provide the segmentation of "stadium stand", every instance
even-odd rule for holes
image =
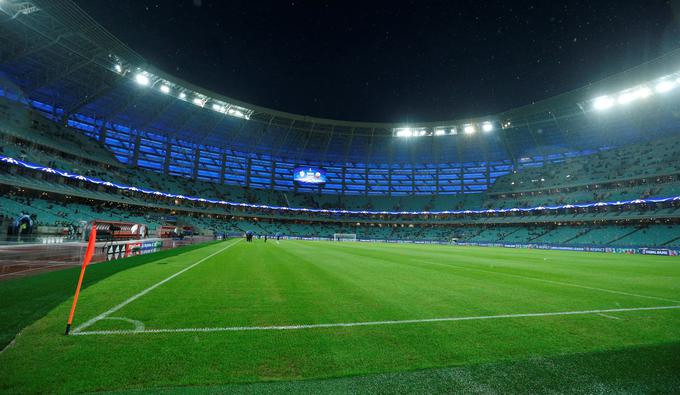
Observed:
[[[492,117],[495,130],[459,134],[463,123],[451,120],[450,135],[401,138],[393,133],[402,125],[335,121],[238,106],[226,114],[195,106],[188,100],[174,100],[156,89],[143,91],[123,68],[126,59],[142,59],[128,49],[117,47],[116,64],[107,56],[84,66],[79,75],[55,76],[52,82],[28,81],[22,76],[48,74],[43,71],[56,69],[56,49],[46,47],[32,55],[30,64],[19,59],[2,64],[0,84],[0,174],[0,210],[5,226],[23,213],[33,217],[37,233],[63,233],[93,220],[122,221],[146,224],[152,233],[169,226],[188,226],[205,235],[241,234],[246,231],[300,237],[330,238],[335,233],[354,233],[361,239],[486,243],[627,246],[680,246],[680,196],[680,145],[673,108],[650,102],[624,117],[594,120],[584,109],[585,88],[526,108],[518,108]],[[329,181],[318,186],[294,182],[293,170],[299,166],[323,167]],[[648,67],[648,71],[668,69],[673,57]],[[1,31],[20,40],[24,25]],[[424,125],[432,133],[440,123]],[[636,125],[649,123],[643,134]],[[109,87],[98,91],[90,85]]]
[[[354,233],[365,239],[423,240],[484,242],[569,244],[578,245],[610,245],[679,246],[678,227],[672,220],[680,214],[680,208],[673,204],[666,207],[640,207],[611,211],[543,213],[510,217],[469,216],[465,218],[447,218],[443,216],[423,216],[409,219],[370,215],[366,217],[355,214],[346,219],[330,218],[310,214],[302,217],[267,213],[242,213],[238,215],[208,206],[176,201],[168,205],[129,193],[114,192],[100,187],[93,188],[82,182],[72,183],[54,175],[3,166],[2,179],[6,192],[1,199],[2,215],[10,218],[21,213],[32,213],[39,227],[54,229],[97,219],[122,220],[147,223],[152,232],[165,223],[163,219],[169,212],[173,214],[173,223],[194,226],[204,234],[225,233],[241,233],[249,230],[260,233],[329,238],[335,233]],[[87,175],[163,190],[179,191],[184,194],[223,199],[227,198],[261,204],[276,204],[282,200],[307,208],[398,209],[409,211],[435,210],[443,208],[524,207],[572,202],[598,201],[608,199],[629,199],[663,195],[670,196],[677,191],[677,174],[659,174],[660,167],[655,155],[647,155],[652,161],[638,161],[636,174],[642,178],[629,177],[625,182],[605,178],[595,183],[591,180],[578,184],[542,186],[530,191],[514,188],[513,182],[522,184],[533,177],[567,179],[572,166],[550,168],[514,173],[501,178],[488,194],[468,194],[438,197],[413,196],[406,198],[347,196],[296,193],[277,195],[283,193],[267,190],[249,189],[169,176],[163,177],[156,173],[120,167],[58,151],[59,140],[50,140],[51,146],[41,140],[3,133],[3,153],[54,167],[61,166],[71,172],[84,171]],[[601,166],[602,154],[572,158],[573,166],[590,166],[586,163],[593,158]],[[625,147],[606,152],[605,158],[614,158],[632,148]],[[590,224],[586,226],[553,226],[557,222]],[[639,147],[644,152],[649,152],[649,147],[662,147],[659,142]],[[500,190],[503,185],[511,185],[510,190]],[[601,223],[614,220],[614,225]],[[537,222],[551,225],[537,226]]]

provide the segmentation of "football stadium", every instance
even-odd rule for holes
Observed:
[[[504,111],[430,122],[366,122],[318,117],[269,108],[230,97],[210,86],[197,85],[153,64],[71,0],[0,0],[0,393],[679,393],[680,385],[680,50],[671,50],[637,66],[533,102],[519,102]]]

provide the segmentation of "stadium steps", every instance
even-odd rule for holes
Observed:
[[[587,228],[585,231],[585,232],[578,234],[575,236],[563,241],[562,243],[568,243],[587,234],[592,231],[592,228]]]
[[[635,228],[635,229],[616,238],[607,242],[606,245],[610,245],[614,243],[619,240],[623,239],[643,229],[644,228]]]
[[[521,230],[523,228],[519,227],[516,227],[515,229],[510,232],[499,238],[499,241],[501,241],[505,240],[510,236],[515,233]]]
[[[680,236],[679,236],[660,244],[663,246],[670,246],[672,242],[680,241]]]
[[[531,242],[549,234],[550,233],[556,229],[547,229],[546,231],[527,240],[527,242]]]

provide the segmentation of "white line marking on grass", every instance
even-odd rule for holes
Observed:
[[[111,314],[119,310],[125,306],[148,293],[158,287],[178,276],[195,267],[205,261],[221,253],[241,241],[240,238],[239,240],[205,257],[185,268],[166,278],[138,293],[119,304],[99,315],[87,321],[76,328],[72,333],[74,335],[86,328],[92,325],[98,321],[107,317]]]
[[[606,318],[616,320],[621,320],[621,318],[610,315],[609,315],[602,313],[598,313],[598,315],[603,317]]]
[[[582,285],[566,282],[537,278],[534,277],[496,271],[485,270],[477,268],[468,267],[451,264],[446,264],[434,262],[422,261],[420,262],[433,265],[437,265],[465,270],[477,271],[480,272],[507,276],[536,281],[586,289],[609,293],[618,294],[628,296],[657,300],[675,303],[680,303],[680,300],[676,300],[653,296],[639,294],[622,291],[608,289]]]
[[[361,322],[341,323],[311,324],[268,326],[211,327],[203,328],[146,329],[142,331],[124,330],[80,331],[73,335],[101,335],[159,333],[205,332],[229,332],[252,331],[270,331],[293,330],[326,328],[347,327],[393,325],[427,323],[459,321],[485,320],[511,318],[564,316],[641,311],[667,310],[680,309],[680,305],[675,305],[671,306],[663,306],[628,308],[572,311],[537,313],[509,314],[482,316],[453,317],[406,320],[394,320]]]
[[[135,332],[139,332],[144,331],[145,327],[144,323],[142,321],[130,319],[125,317],[106,317],[101,320],[115,320],[128,322],[134,325],[135,329],[134,330]]]

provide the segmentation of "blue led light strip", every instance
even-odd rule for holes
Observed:
[[[579,208],[601,207],[644,204],[649,203],[663,203],[675,201],[680,202],[680,196],[660,198],[640,199],[611,202],[601,202],[552,206],[542,206],[527,208],[493,209],[479,210],[429,211],[379,211],[357,210],[338,210],[295,208],[231,202],[220,200],[215,200],[149,190],[118,184],[60,170],[42,166],[35,164],[0,155],[0,162],[57,175],[68,178],[87,182],[97,185],[102,185],[119,189],[147,194],[149,195],[215,204],[238,207],[276,210],[294,212],[336,214],[398,215],[450,215],[473,214],[490,214],[540,211]]]

